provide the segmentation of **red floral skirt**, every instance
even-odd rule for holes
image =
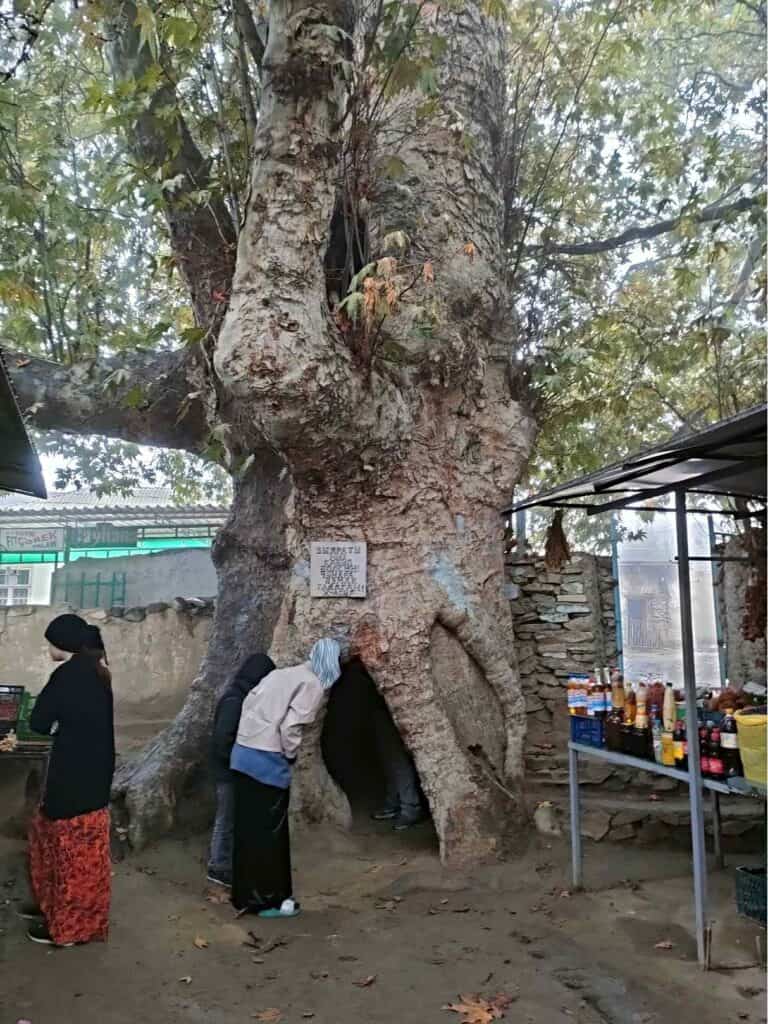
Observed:
[[[30,874],[34,897],[44,916],[50,934],[56,944],[80,943],[107,939],[111,889],[110,818],[108,807],[68,819],[50,819],[39,810],[30,825],[29,840]]]

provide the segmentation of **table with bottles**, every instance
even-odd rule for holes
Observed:
[[[618,671],[596,668],[593,674],[573,674],[568,681],[568,706],[571,728],[569,747],[569,765],[574,887],[581,886],[581,848],[578,782],[578,757],[584,757],[669,777],[690,786],[689,757],[694,750],[699,758],[702,788],[710,793],[715,857],[719,866],[723,866],[720,805],[720,795],[734,795],[765,800],[766,788],[764,784],[745,778],[739,748],[738,718],[734,709],[738,696],[726,690],[721,697],[722,711],[708,709],[704,700],[696,723],[694,743],[687,723],[685,702],[679,699],[672,684],[643,680],[635,687],[625,683]]]

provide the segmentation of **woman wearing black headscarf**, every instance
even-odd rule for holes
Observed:
[[[112,683],[100,631],[77,615],[65,614],[53,619],[45,633],[53,660],[60,663],[37,699],[29,721],[34,732],[54,737],[43,798],[30,830],[30,875],[36,904],[21,913],[31,922],[28,934],[33,941],[62,947],[107,938],[111,883],[109,800],[115,761]]]
[[[207,874],[210,882],[227,887],[231,887],[234,819],[234,777],[230,769],[230,757],[237,733],[243,702],[248,695],[262,679],[275,669],[275,664],[266,654],[258,653],[247,657],[220,699],[216,709],[213,728],[211,758],[216,788],[216,814],[212,834]]]

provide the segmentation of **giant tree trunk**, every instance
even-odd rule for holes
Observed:
[[[481,417],[485,442],[479,454],[467,433],[461,395],[445,396],[428,411],[429,433],[383,488],[334,486],[332,478],[296,494],[290,548],[294,566],[273,639],[272,654],[281,664],[303,659],[312,641],[327,634],[347,638],[369,668],[415,761],[432,812],[444,861],[463,864],[501,853],[523,839],[522,749],[525,732],[525,710],[514,659],[509,605],[503,594],[502,534],[494,467],[519,465],[528,428],[513,415],[492,423],[496,408]],[[326,539],[356,539],[368,542],[368,597],[364,600],[311,599],[309,592],[309,541]],[[309,751],[305,749],[300,760],[294,804],[296,812],[311,820],[346,821],[337,801],[329,798],[330,781],[321,758],[317,728]]]
[[[151,838],[167,832],[173,824],[177,805],[192,771],[205,762],[209,748],[210,725],[217,695],[231,680],[233,672],[246,657],[256,651],[268,650],[279,611],[289,563],[285,545],[284,505],[291,487],[277,457],[264,453],[252,471],[238,483],[230,516],[216,537],[212,553],[218,576],[219,592],[211,639],[199,675],[191,684],[187,700],[174,721],[153,740],[138,759],[125,765],[116,775],[113,791],[118,821],[125,822],[132,847],[141,848]]]
[[[183,781],[202,754],[214,696],[243,654],[268,646],[279,665],[304,659],[312,642],[324,634],[346,639],[358,650],[382,692],[416,763],[434,817],[443,857],[454,864],[500,854],[523,834],[522,753],[525,725],[523,700],[515,668],[509,608],[504,598],[500,510],[533,445],[534,422],[514,398],[511,321],[503,299],[502,207],[499,183],[504,95],[503,31],[479,3],[450,10],[423,4],[420,17],[437,20],[447,42],[437,109],[409,91],[381,99],[387,116],[372,116],[365,167],[349,178],[350,145],[344,87],[352,23],[350,5],[340,0],[272,0],[251,189],[227,312],[214,349],[219,421],[236,456],[254,455],[253,467],[239,483],[229,523],[215,547],[221,587],[211,649],[181,716],[117,782],[135,844],[168,826]],[[363,216],[375,267],[366,296],[381,296],[381,306],[354,325],[328,306],[325,269],[329,230],[341,193]],[[361,539],[368,543],[369,594],[365,600],[318,600],[309,596],[309,541]],[[318,725],[308,736],[298,767],[294,810],[307,819],[347,822],[350,810],[321,763]],[[392,183],[376,171],[395,157],[408,169],[404,180]],[[399,233],[401,256],[382,260],[393,232]]]

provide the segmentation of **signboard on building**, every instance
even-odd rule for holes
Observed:
[[[367,594],[367,546],[365,542],[349,541],[340,542],[332,541],[311,542],[310,581],[310,592],[312,597],[323,598],[365,598]]]
[[[64,549],[64,529],[59,527],[22,528],[6,527],[0,527],[0,550],[10,552],[31,552],[60,551]]]
[[[128,526],[114,526],[108,523],[99,523],[94,525],[67,528],[67,547],[72,548],[80,548],[131,547],[136,546],[138,538],[138,528]]]

